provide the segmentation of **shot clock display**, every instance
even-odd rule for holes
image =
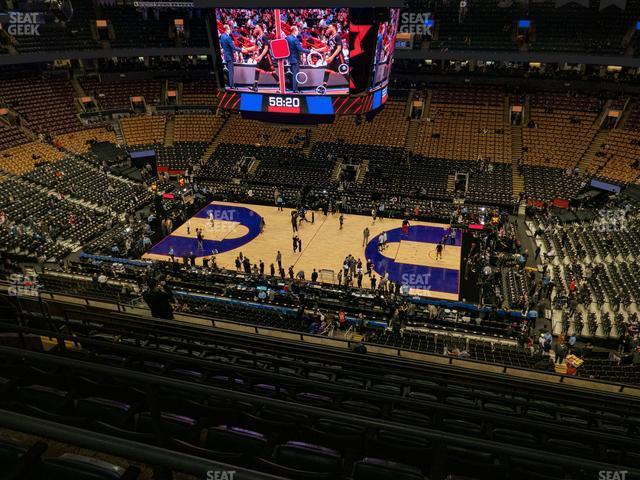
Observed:
[[[224,85],[224,90],[218,92],[218,107],[255,113],[294,114],[310,115],[363,114],[380,108],[387,101],[387,87],[392,64],[399,12],[397,8],[264,8],[243,8],[216,8],[216,24],[213,30],[217,37],[217,74],[219,84]]]
[[[242,93],[240,96],[240,103],[239,107],[240,111],[255,112],[282,113],[289,114],[303,114],[330,115],[335,114],[331,97],[304,96],[256,94]]]
[[[299,97],[292,97],[274,96],[268,95],[270,96],[266,96],[268,103],[268,108],[300,108],[301,101]]]

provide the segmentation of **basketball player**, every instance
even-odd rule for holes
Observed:
[[[203,251],[203,242],[204,236],[202,230],[203,229],[196,229],[197,243],[197,250],[199,251]]]
[[[402,235],[406,237],[408,237],[409,233],[409,229],[410,225],[409,221],[406,219],[402,221]]]
[[[443,245],[442,243],[438,243],[436,249],[436,260],[442,259]]]
[[[256,52],[255,56],[256,64],[254,75],[254,85],[249,89],[257,93],[260,74],[262,73],[272,75],[277,85],[279,82],[279,77],[275,70],[275,66],[272,60],[270,52],[270,45],[269,40],[263,29],[259,24],[253,29],[253,34],[256,39]]]
[[[345,64],[345,59],[343,49],[342,40],[334,25],[331,24],[326,27],[325,36],[328,39],[325,47],[316,50],[320,52],[327,52],[326,65],[324,72],[323,83],[315,89],[317,93],[323,95],[326,93],[328,82],[331,75],[343,75],[339,70],[341,65]]]
[[[215,223],[214,218],[213,211],[209,211],[209,217],[210,225],[210,229],[213,230],[214,228]]]

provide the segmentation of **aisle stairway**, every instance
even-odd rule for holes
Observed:
[[[248,175],[251,176],[255,176],[255,175],[258,170],[261,161],[257,159],[254,159],[251,163],[247,171]]]
[[[164,146],[169,147],[173,146],[174,142],[174,127],[175,121],[172,116],[168,116],[165,123],[165,127]]]
[[[424,106],[423,111],[422,118],[428,118],[430,114],[430,109],[432,97],[432,90],[428,90],[426,98],[424,102]]]
[[[209,162],[212,166],[218,163],[216,159],[212,158],[216,150],[220,143],[220,136],[222,132],[226,126],[229,117],[225,117],[223,123],[220,127],[216,136],[212,140],[208,147],[203,154],[199,162],[203,165]]]
[[[74,89],[76,93],[77,97],[83,97],[87,96],[85,91],[79,82],[76,77],[72,76],[70,80],[70,82]]]
[[[411,116],[412,108],[412,103],[415,91],[415,89],[410,89],[409,94],[407,98],[405,112],[405,117],[408,117],[407,118]]]
[[[310,130],[309,139],[309,143],[302,150],[305,156],[305,157],[309,157],[314,141],[314,130],[312,127]]]
[[[125,145],[125,142],[124,135],[121,128],[120,122],[116,120],[112,124],[114,131],[116,135],[117,144],[121,145]]]
[[[609,134],[609,130],[600,130],[594,137],[591,143],[583,155],[578,165],[579,170],[582,175],[591,171],[591,163],[595,157],[596,153],[600,150],[600,146],[604,143],[606,143],[606,140]]]
[[[409,125],[407,132],[404,146],[405,150],[411,152],[415,147],[417,137],[417,133],[419,125],[419,120],[410,120]]]
[[[369,161],[370,160],[366,159],[361,162],[361,163],[358,168],[357,176],[356,178],[356,182],[359,186],[360,185],[364,182],[366,175],[368,171]]]
[[[447,178],[447,190],[445,190],[449,193],[453,193],[455,189],[455,176],[454,174],[450,174]]]
[[[638,102],[633,101],[629,101],[626,105],[622,115],[622,117],[616,126],[616,128],[624,128],[628,119],[631,115],[631,112],[635,110],[639,104]]]
[[[524,178],[519,169],[518,166],[519,161],[523,154],[522,141],[522,126],[518,125],[512,125],[511,128],[512,154],[512,180],[513,198],[518,199],[520,195],[524,190]]]
[[[332,171],[331,178],[330,177],[331,182],[337,182],[340,176],[342,169],[343,162],[341,158],[340,158],[336,160],[336,161]]]

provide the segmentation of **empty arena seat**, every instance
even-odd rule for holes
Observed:
[[[24,408],[36,415],[47,417],[55,417],[66,413],[71,405],[71,397],[69,392],[48,386],[38,385],[32,385],[17,388],[17,398]]]
[[[291,441],[284,444],[276,445],[272,460],[258,459],[259,464],[271,470],[276,474],[283,475],[296,479],[329,479],[334,477],[341,467],[342,459],[340,453],[330,448],[305,443],[296,441]]]
[[[206,429],[206,439],[203,445],[208,449],[219,452],[234,453],[251,457],[259,457],[264,455],[267,450],[267,439],[263,434],[243,428],[223,425]]]
[[[76,409],[78,415],[85,418],[99,426],[99,428],[114,428],[122,429],[127,427],[133,418],[134,409],[131,405],[106,398],[92,397],[78,399]]]
[[[425,479],[420,469],[411,466],[379,459],[367,457],[359,461],[354,464],[353,479],[356,480],[421,480]]]
[[[43,460],[42,464],[38,470],[39,477],[33,478],[45,478],[53,480],[67,480],[71,478],[79,480],[126,480],[138,478],[139,470],[135,467],[124,468],[102,460],[75,454],[66,453],[57,457]]]
[[[0,463],[6,471],[10,471],[21,463],[21,459],[27,453],[28,449],[26,446],[4,441],[0,441]]]
[[[158,420],[161,425],[155,425],[156,422],[151,412],[143,412],[138,415],[136,426],[136,430],[141,433],[156,434],[156,427],[165,432],[168,437],[182,440],[191,441],[197,433],[195,428],[196,422],[193,418],[168,412],[160,412]]]
[[[468,476],[472,478],[489,478],[498,479],[505,478],[506,470],[506,466],[498,463],[496,456],[487,452],[478,452],[467,448],[447,446],[446,449],[448,473]]]

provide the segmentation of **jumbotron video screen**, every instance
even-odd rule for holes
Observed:
[[[220,47],[225,74],[225,88],[263,93],[326,94],[347,94],[349,90],[349,24],[348,9],[217,9],[216,16]]]
[[[385,103],[394,49],[400,9],[383,8],[217,8],[215,12],[217,40],[218,77],[224,89],[219,102],[221,107],[253,112],[330,115],[341,114],[359,114],[377,109]]]

